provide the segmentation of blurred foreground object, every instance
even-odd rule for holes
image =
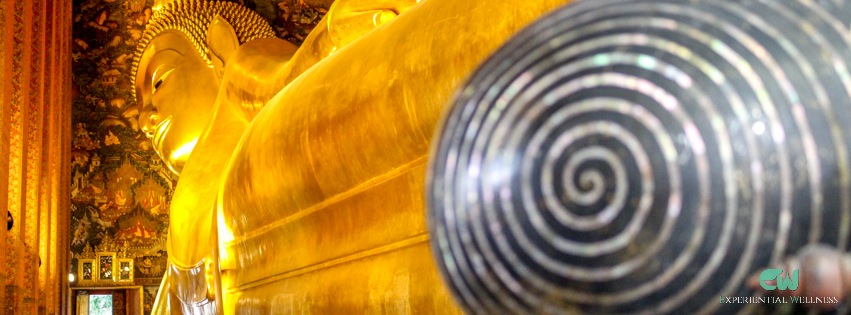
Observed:
[[[849,4],[829,1],[611,1],[579,1],[548,16],[516,35],[487,61],[463,87],[440,125],[429,165],[428,197],[431,241],[439,267],[469,314],[562,314],[566,313],[721,314],[755,310],[761,304],[727,304],[723,298],[761,296],[746,286],[746,278],[771,266],[808,244],[823,243],[847,252],[851,229],[851,100]]]

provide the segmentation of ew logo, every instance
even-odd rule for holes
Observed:
[[[777,289],[790,291],[797,290],[799,281],[798,280],[798,271],[796,268],[792,273],[790,277],[787,273],[787,277],[785,280],[782,276],[783,270],[781,269],[766,269],[761,273],[759,278],[760,284],[764,289],[769,291]],[[770,281],[772,280],[776,280],[777,285],[770,285],[765,283],[765,281]]]

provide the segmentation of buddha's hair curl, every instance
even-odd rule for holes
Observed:
[[[153,13],[137,46],[131,70],[131,77],[135,81],[142,54],[149,44],[155,37],[168,30],[176,30],[186,35],[209,65],[212,65],[209,48],[206,41],[207,31],[209,26],[216,16],[220,16],[232,25],[236,33],[240,45],[254,39],[275,37],[275,33],[266,20],[253,11],[233,2],[192,0],[177,0],[154,8]],[[133,99],[137,100],[135,88],[131,88]]]

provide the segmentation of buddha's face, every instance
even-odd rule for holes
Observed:
[[[179,174],[198,140],[212,116],[219,85],[218,80],[213,69],[209,66],[186,36],[176,31],[167,31],[159,35],[150,42],[141,56],[135,82],[137,101],[143,105],[138,124],[151,140],[156,151],[172,171]]]

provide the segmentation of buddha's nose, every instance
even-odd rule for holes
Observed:
[[[159,124],[159,119],[157,111],[154,107],[149,105],[147,106],[141,111],[140,116],[139,123],[142,130],[148,138],[152,138],[154,135],[156,126]]]

